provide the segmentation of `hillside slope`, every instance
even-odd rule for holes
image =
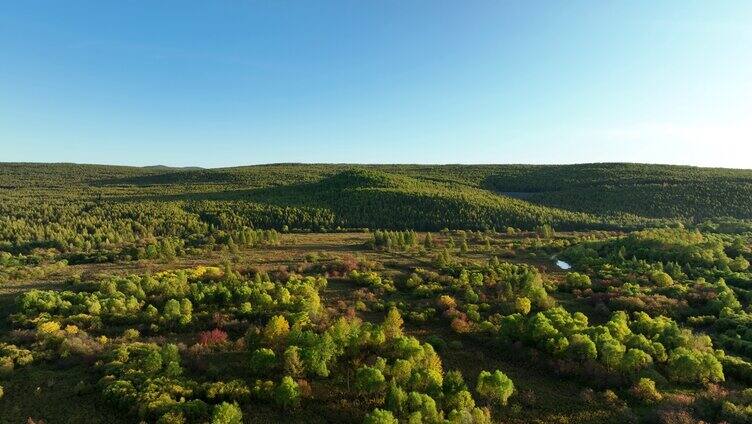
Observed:
[[[71,222],[85,218],[94,226],[112,226],[114,221],[128,229],[128,220],[155,219],[163,224],[147,226],[147,232],[157,236],[208,223],[228,230],[239,225],[260,228],[294,228],[315,229],[343,227],[438,229],[445,228],[487,229],[510,226],[529,229],[547,222],[560,229],[631,228],[664,225],[672,221],[691,223],[710,218],[752,219],[752,171],[638,164],[594,164],[551,166],[509,165],[411,165],[279,164],[213,169],[176,169],[66,164],[0,164],[0,194],[6,238],[38,239],[60,227],[69,228]]]

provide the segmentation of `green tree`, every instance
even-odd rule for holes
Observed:
[[[445,410],[464,410],[471,411],[475,406],[475,402],[470,392],[466,390],[463,390],[456,393],[450,395],[446,395],[444,400],[444,404]]]
[[[526,315],[530,312],[531,308],[531,302],[529,298],[522,296],[524,297],[517,297],[515,300],[515,311],[516,311],[524,315]]]
[[[284,352],[283,356],[284,366],[284,370],[288,375],[295,376],[302,376],[305,370],[303,362],[300,356],[301,349],[297,346],[289,346]]]
[[[635,397],[644,403],[651,404],[661,401],[663,397],[659,391],[657,390],[655,381],[648,378],[640,378],[633,386],[630,390],[630,393]]]
[[[723,367],[711,352],[703,352],[689,349],[683,347],[679,347],[671,352],[668,359],[668,369],[670,378],[676,382],[689,383],[695,383],[718,382],[724,380]]]
[[[276,404],[282,408],[287,409],[298,405],[300,396],[298,384],[289,376],[284,376],[278,386],[275,389],[274,397]]]
[[[745,271],[750,267],[750,263],[742,255],[738,256],[729,263],[729,268],[733,271],[737,272],[741,272]]]
[[[259,375],[264,375],[269,373],[276,365],[276,356],[272,350],[265,348],[257,349],[251,354],[250,361],[250,368],[252,373]]]
[[[367,415],[364,420],[364,424],[399,424],[398,420],[394,416],[390,411],[383,410],[377,408]]]
[[[190,323],[192,319],[192,314],[193,306],[190,300],[186,298],[182,298],[180,302],[180,317],[179,321],[181,325],[186,325]]]
[[[405,408],[407,400],[407,393],[393,381],[392,381],[389,386],[385,400],[385,405],[387,409],[397,414],[401,414]]]
[[[164,319],[170,322],[179,322],[181,319],[181,307],[180,302],[176,299],[169,299],[165,304],[162,315]]]
[[[265,327],[263,332],[265,341],[273,346],[278,347],[284,345],[286,338],[290,331],[290,327],[288,322],[282,315],[276,315],[270,319]]]
[[[385,378],[382,372],[377,368],[365,366],[360,368],[356,372],[356,388],[362,392],[369,394],[374,393],[382,389],[385,383]]]
[[[403,332],[403,320],[400,313],[398,309],[394,307],[391,307],[388,312],[383,323],[383,330],[387,340],[393,340],[397,338],[402,336]]]
[[[220,405],[216,405],[212,414],[211,424],[242,424],[242,419],[243,415],[239,406],[235,403],[222,402]]]
[[[623,372],[630,374],[635,374],[641,370],[651,365],[653,361],[652,357],[641,349],[631,348],[624,353],[621,363],[621,368]]]
[[[601,341],[598,347],[599,351],[600,360],[608,369],[615,370],[620,367],[626,348],[626,347],[617,340],[613,339],[607,339],[602,341]]]
[[[584,334],[572,334],[569,338],[568,353],[574,360],[581,361],[595,360],[597,356],[597,350],[596,345],[588,335]]]
[[[430,396],[424,393],[420,393],[415,391],[411,391],[408,396],[408,401],[409,409],[421,415],[422,422],[431,423],[436,423],[440,422],[440,415],[435,400]]]
[[[434,242],[430,232],[427,232],[425,236],[423,244],[426,249],[429,250],[434,248]]]
[[[673,284],[673,279],[670,275],[665,272],[661,271],[654,271],[650,276],[651,281],[655,284],[660,287],[667,287]]]
[[[186,420],[183,413],[179,411],[172,411],[164,414],[157,420],[156,424],[185,424]]]
[[[445,376],[443,381],[442,390],[445,395],[457,393],[468,389],[461,371],[457,370],[452,370],[447,372]]]
[[[511,379],[499,370],[497,370],[492,373],[483,370],[479,375],[476,390],[479,394],[498,406],[506,406],[508,399],[514,392],[514,385]]]
[[[592,285],[590,277],[588,275],[582,274],[575,272],[570,272],[566,274],[565,283],[567,288],[571,290],[576,289],[583,290],[591,287]]]

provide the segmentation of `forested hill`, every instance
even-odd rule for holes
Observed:
[[[543,166],[520,165],[417,165],[279,164],[213,169],[108,166],[102,165],[4,163],[0,165],[0,219],[6,222],[3,239],[40,239],[39,232],[64,231],[77,219],[87,219],[90,226],[112,227],[116,222],[137,221],[148,233],[171,234],[204,224],[227,229],[237,227],[289,229],[372,228],[407,228],[433,230],[444,228],[484,229],[512,227],[530,229],[548,223],[559,229],[634,228],[667,224],[674,221],[690,224],[713,218],[729,221],[752,219],[752,171],[641,164],[594,164]]]

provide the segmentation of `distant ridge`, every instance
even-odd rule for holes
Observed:
[[[150,200],[168,203],[208,220],[215,226],[244,221],[250,227],[330,228],[343,227],[435,229],[450,228],[477,229],[513,227],[529,229],[547,222],[559,229],[628,229],[640,227],[698,223],[708,219],[752,220],[752,170],[741,170],[687,166],[626,163],[601,163],[566,165],[379,165],[345,164],[270,164],[228,168],[172,167],[161,165],[134,167],[99,165],[0,163],[0,196],[29,198],[30,193],[43,193],[47,202],[57,197],[68,203],[86,198],[109,199],[112,203]]]
[[[148,166],[139,167],[146,170],[163,170],[167,171],[172,170],[201,170],[205,168],[194,166],[178,167],[174,167],[163,165],[150,165]]]

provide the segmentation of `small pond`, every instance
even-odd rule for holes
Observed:
[[[559,268],[563,270],[567,270],[572,268],[571,265],[564,261],[560,260],[556,260],[556,264]]]

